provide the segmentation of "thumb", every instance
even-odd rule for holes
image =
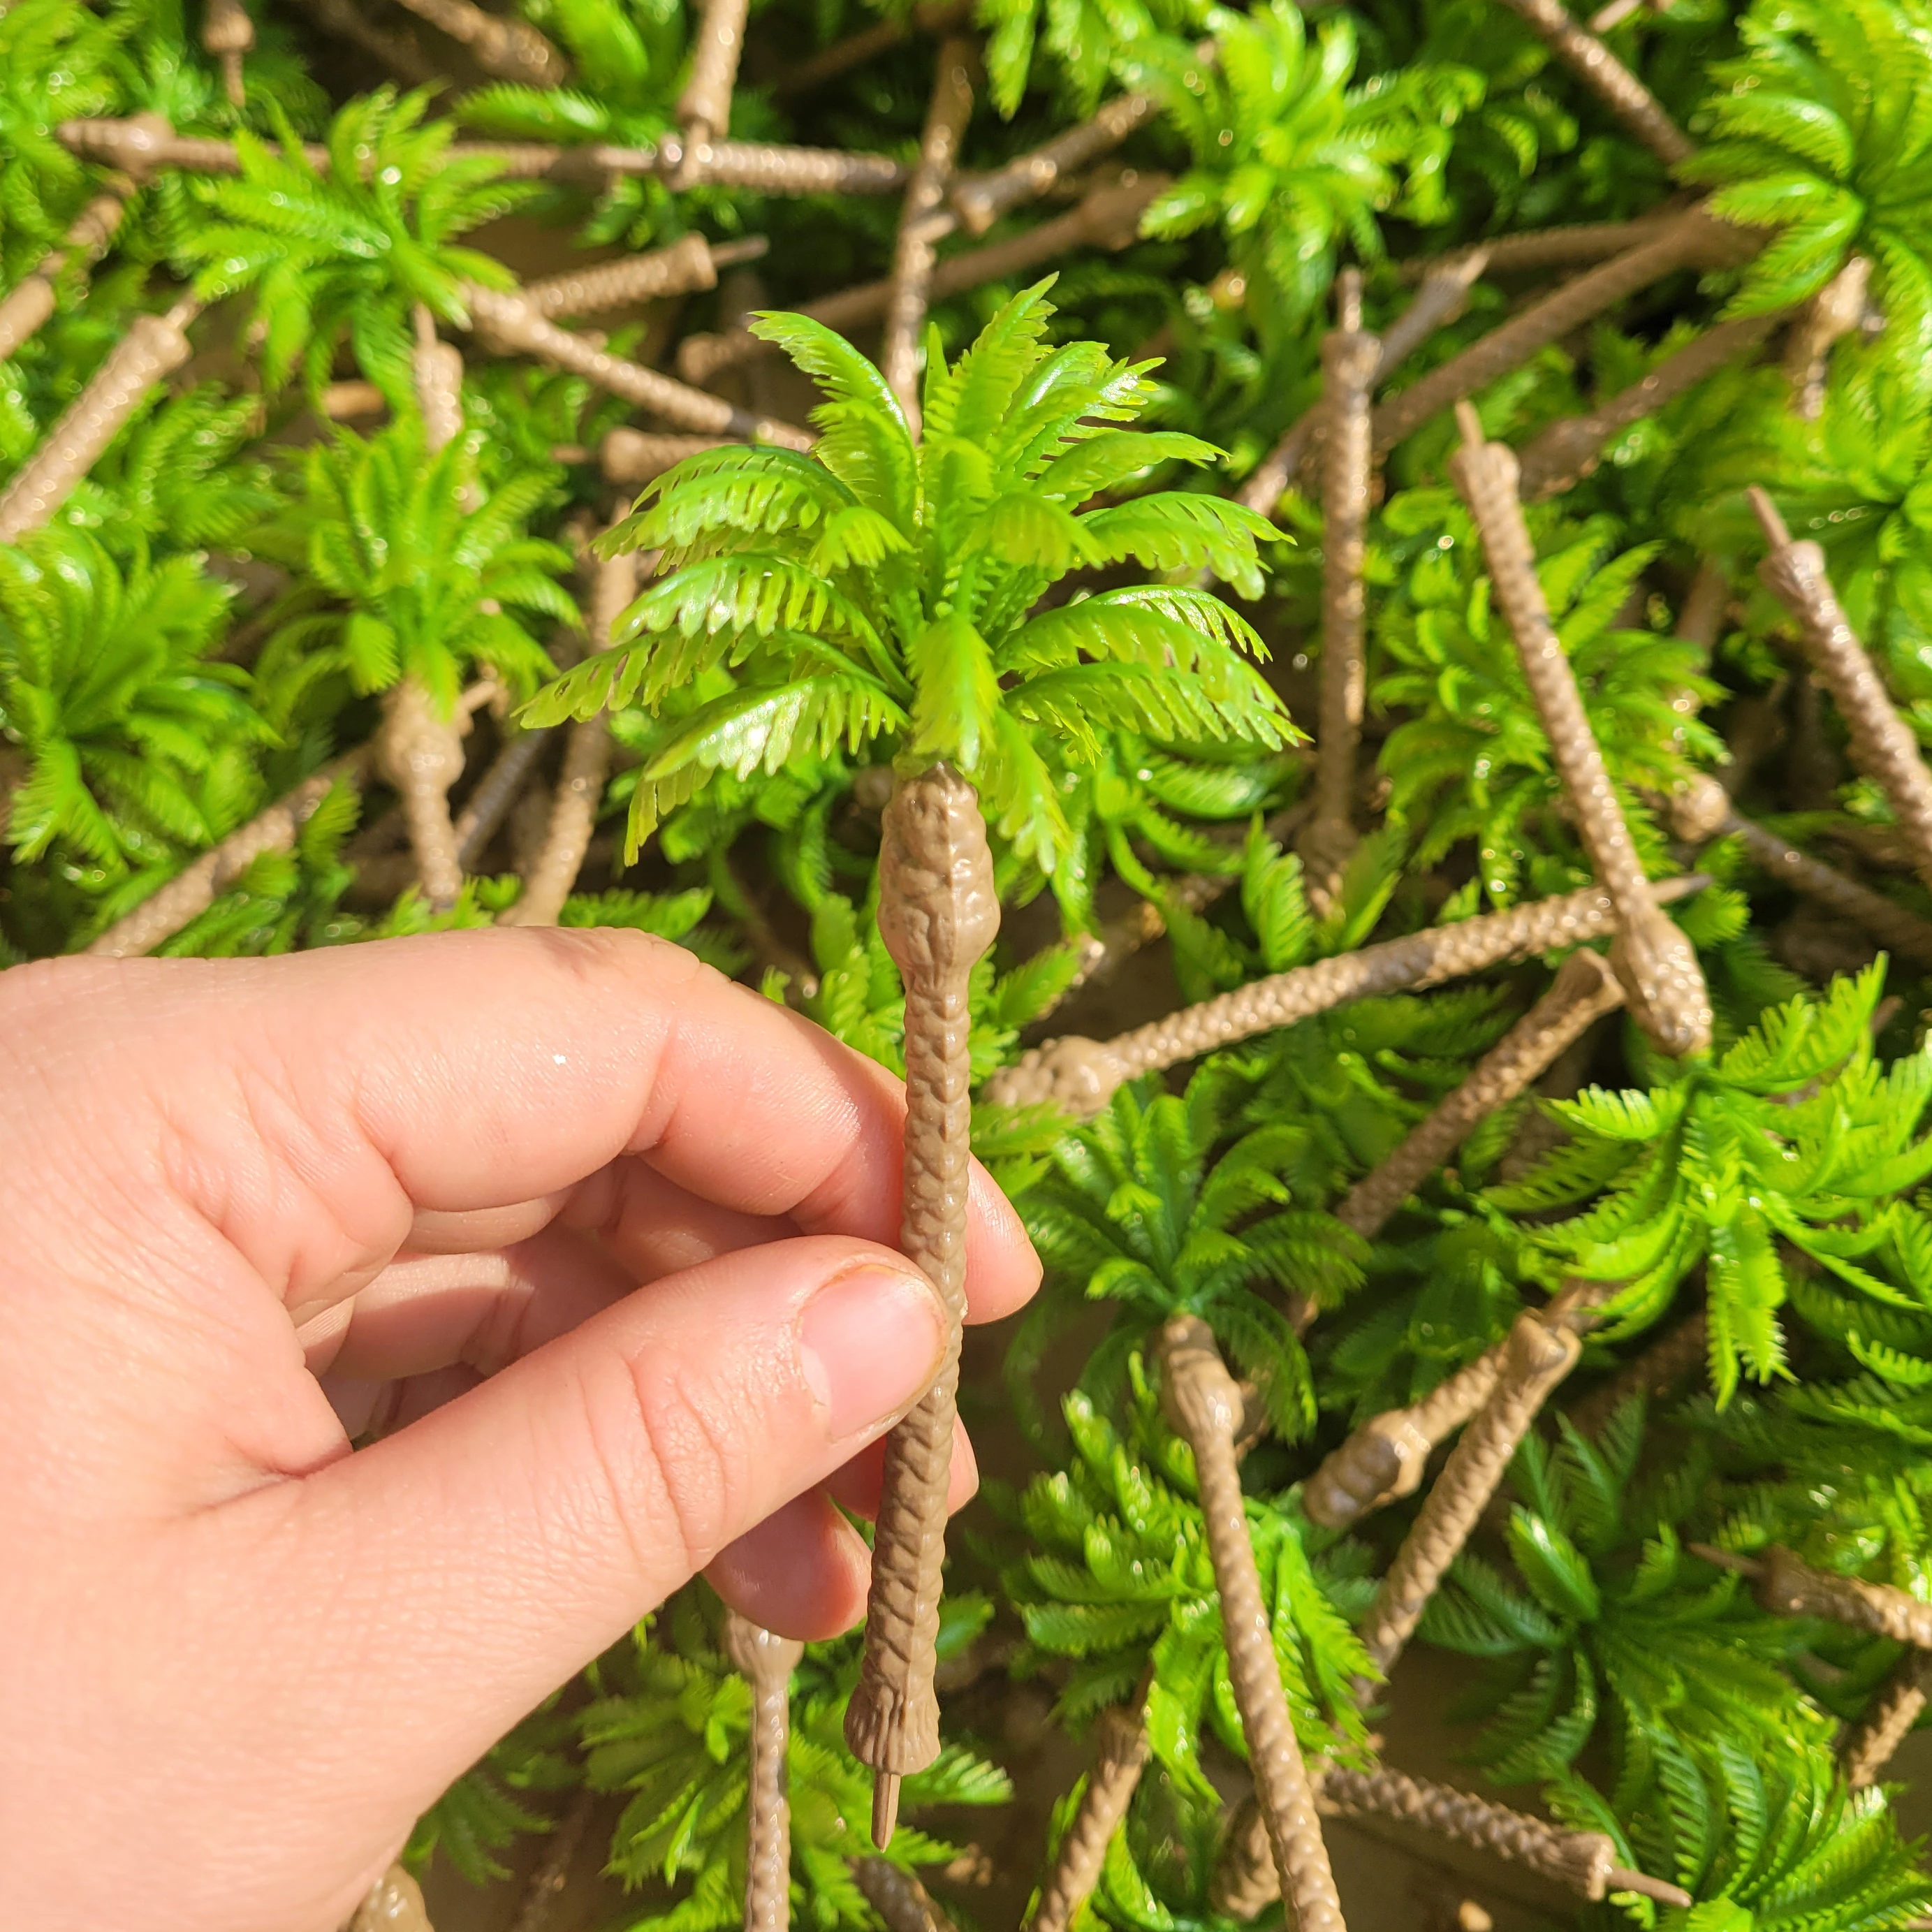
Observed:
[[[338,1857],[355,1845],[377,1858],[413,1816],[520,1718],[736,1538],[833,1472],[908,1408],[938,1370],[946,1341],[946,1315],[923,1276],[891,1251],[850,1238],[814,1236],[737,1250],[646,1287],[403,1431],[304,1480],[254,1492],[216,1512],[254,1576],[254,1604],[275,1618],[283,1658],[328,1659],[327,1670],[263,1667],[233,1684],[233,1728],[211,1720],[206,1733],[266,1761],[301,1760],[306,1814],[329,1820]]]

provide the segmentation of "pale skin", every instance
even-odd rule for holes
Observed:
[[[390,942],[266,962],[58,961],[0,974],[0,1923],[20,1932],[88,1924],[146,1932],[333,1932],[394,1856],[416,1815],[512,1724],[695,1573],[764,1627],[806,1639],[848,1628],[864,1609],[867,1552],[832,1500],[869,1512],[879,1486],[878,1440],[931,1379],[945,1339],[937,1298],[896,1252],[903,1100],[897,1082],[803,1021],[662,943],[631,932],[496,930]],[[969,1320],[996,1319],[1033,1293],[1039,1266],[1010,1208],[976,1167],[968,1241]],[[977,1481],[964,1439],[953,1456],[953,1508]]]

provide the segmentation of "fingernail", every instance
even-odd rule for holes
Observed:
[[[828,1435],[834,1441],[878,1428],[894,1418],[921,1394],[938,1372],[946,1340],[944,1312],[936,1295],[922,1277],[909,1272],[865,1264],[838,1276],[820,1288],[805,1307],[800,1318],[799,1344],[802,1370],[825,1416]]]

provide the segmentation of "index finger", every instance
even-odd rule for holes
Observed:
[[[92,1063],[102,1114],[89,1153],[100,1159],[102,1134],[127,1139],[130,1160],[151,1166],[157,1139],[167,1149],[170,1190],[220,1232],[292,1306],[388,1259],[418,1212],[475,1213],[568,1192],[629,1155],[732,1215],[788,1218],[802,1231],[896,1241],[904,1098],[897,1081],[831,1036],[667,943],[628,931],[511,928],[405,939],[263,961],[62,961],[6,975],[17,1024],[0,1030],[65,1063]],[[1006,1312],[1032,1293],[1039,1267],[1016,1216],[976,1163],[972,1175],[967,1270],[976,1318]]]

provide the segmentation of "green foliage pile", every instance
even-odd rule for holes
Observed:
[[[1258,514],[1237,499],[1276,438],[1317,400],[1334,282],[1348,264],[1382,328],[1408,300],[1421,266],[1534,228],[1628,220],[1690,194],[1761,245],[1741,265],[1678,274],[1544,352],[1474,398],[1490,436],[1517,443],[1622,390],[1715,320],[1783,313],[1870,262],[1869,308],[1830,348],[1822,410],[1796,409],[1776,340],[1618,433],[1585,481],[1531,508],[1542,582],[1643,861],[1654,877],[1686,869],[1662,800],[1722,771],[1744,810],[1894,901],[1932,915],[1769,596],[1743,490],[1760,482],[1823,546],[1846,608],[1925,742],[1932,743],[1932,0],[1694,0],[1633,10],[1610,34],[1697,151],[1672,174],[1497,0],[976,0],[985,93],[961,166],[989,170],[1129,90],[1155,104],[1129,140],[1057,200],[1003,215],[994,241],[1019,236],[1118,177],[1158,177],[1136,236],[939,302],[915,440],[871,350],[792,311],[890,270],[897,201],[772,194],[658,175],[550,169],[541,179],[486,142],[640,148],[675,134],[696,27],[683,0],[520,0],[572,71],[553,90],[488,78],[452,43],[418,35],[448,84],[404,91],[300,6],[256,8],[244,101],[232,103],[179,0],[20,0],[0,13],[0,275],[19,284],[46,260],[53,313],[0,365],[0,487],[20,470],[138,316],[204,303],[192,361],[150,393],[46,526],[0,548],[0,964],[82,950],[264,808],[314,774],[334,777],[288,849],[267,851],[160,949],[175,956],[267,956],[513,914],[531,860],[528,813],[475,853],[454,907],[432,910],[403,848],[392,797],[365,760],[387,694],[409,680],[443,713],[470,702],[458,807],[519,732],[609,712],[614,752],[596,835],[562,922],[630,926],[689,948],[898,1067],[901,988],[874,927],[879,818],[896,760],[956,764],[979,786],[1008,912],[973,989],[974,1073],[983,1079],[1053,1030],[1099,1034],[1388,938],[1592,882],[1472,524],[1448,482],[1446,418],[1390,453],[1369,538],[1368,719],[1362,764],[1372,828],[1332,903],[1304,894],[1294,830],[1321,651],[1319,504],[1293,488]],[[1625,1863],[1682,1884],[1688,1912],[1626,1898],[1576,1910],[1670,1932],[1886,1932],[1932,1909],[1894,1791],[1846,1790],[1834,1757],[1900,1661],[1898,1646],[1778,1616],[1693,1547],[1789,1546],[1813,1563],[1932,1597],[1932,1045],[1921,970],[1820,914],[1721,838],[1697,860],[1709,883],[1675,907],[1714,995],[1712,1054],[1664,1062],[1619,1018],[1589,1034],[1564,1086],[1488,1120],[1372,1242],[1333,1210],[1546,987],[1553,959],[1356,1004],[1122,1090],[1094,1120],[982,1106],[975,1144],[1014,1196],[1048,1264],[1009,1348],[1010,1429],[1035,1463],[956,1537],[946,1644],[985,1713],[1005,1672],[1079,1732],[1144,1687],[1154,1766],[1110,1850],[1087,1924],[1177,1932],[1227,1924],[1211,1902],[1226,1794],[1244,1755],[1189,1453],[1160,1419],[1152,1337],[1176,1313],[1202,1318],[1253,1385],[1247,1514],[1291,1709],[1310,1752],[1366,1762],[1370,1720],[1351,1688],[1367,1670],[1354,1630],[1414,1504],[1346,1535],[1318,1528],[1300,1486],[1351,1426],[1418,1399],[1572,1279],[1610,1285],[1575,1391],[1585,1398],[1660,1336],[1701,1317],[1702,1370],[1648,1402],[1578,1410],[1568,1386],[1432,1606],[1418,1640],[1472,1686],[1450,1738],[1472,1781],[1610,1836]],[[411,1855],[491,1879],[568,1793],[622,1794],[610,1871],[638,1894],[624,1924],[711,1932],[737,1920],[745,1859],[748,1691],[723,1660],[716,1605],[700,1586],[534,1714],[422,1822]],[[620,496],[596,460],[628,404],[500,352],[470,325],[466,291],[665,244],[765,238],[751,286],[700,292],[583,324],[609,348],[666,369],[682,336],[752,325],[772,350],[718,380],[753,412],[802,423],[812,453],[730,445]],[[731,134],[912,158],[926,113],[936,10],[904,0],[775,0],[754,11]],[[811,1647],[794,1690],[794,1910],[818,1932],[878,1924],[849,1862],[866,1850],[864,1781],[840,1737],[854,1640]],[[920,1867],[970,1924],[975,1826],[1011,1795],[995,1725],[909,1783],[892,1857]],[[132,182],[79,157],[61,124],[162,116],[233,147],[236,170]],[[438,451],[418,405],[414,358],[425,312],[466,356],[461,433]],[[584,651],[590,544],[657,554],[608,650]],[[1391,386],[1490,330],[1544,275],[1498,268]],[[1100,994],[1074,990],[1097,938],[1164,929]],[[1722,574],[1730,598],[1714,646],[1677,634],[1701,565]],[[128,212],[104,255],[63,252],[92,196],[124,192]],[[872,56],[808,88],[806,62],[851,34],[874,32]]]

